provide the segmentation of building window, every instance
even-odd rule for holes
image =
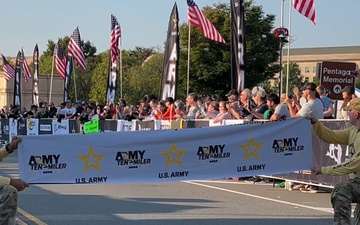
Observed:
[[[310,71],[309,67],[305,67],[305,73],[309,73]]]
[[[313,67],[313,73],[316,73],[316,67]]]
[[[304,81],[307,82],[309,82],[309,77],[304,77]]]

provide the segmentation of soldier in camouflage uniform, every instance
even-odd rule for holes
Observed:
[[[18,192],[23,190],[30,185],[20,179],[15,179],[3,177],[0,177],[0,225],[11,225],[15,223],[15,218],[17,210],[18,196]],[[18,144],[21,140],[21,138],[14,136],[12,139],[11,143],[7,145],[0,149],[0,161],[1,161],[10,154],[17,149]]]
[[[335,185],[331,195],[331,202],[334,209],[334,225],[351,225],[351,203],[357,203],[355,211],[355,224],[360,225],[360,145],[360,98],[356,98],[351,100],[349,104],[346,108],[348,112],[351,126],[349,128],[342,130],[331,130],[322,125],[314,116],[310,116],[311,122],[313,125],[313,129],[320,139],[328,143],[340,144],[349,146],[349,151],[350,159],[337,165],[318,168],[312,168],[313,173],[327,175],[349,175],[349,181]]]

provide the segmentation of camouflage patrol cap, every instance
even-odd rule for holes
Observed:
[[[354,110],[356,110],[360,112],[360,97],[359,99],[358,97],[353,99],[349,102],[348,106],[345,107],[345,109],[349,111]]]

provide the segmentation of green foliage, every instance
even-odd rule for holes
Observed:
[[[226,40],[226,44],[214,42],[203,37],[200,30],[192,26],[191,32],[190,83],[190,92],[195,92],[208,95],[215,94],[223,94],[230,89],[231,58],[230,49],[230,27],[231,21],[229,4],[224,3],[214,4],[214,7],[207,7],[203,10],[205,15],[212,21],[214,25]],[[276,63],[279,55],[278,53],[279,43],[275,38],[272,32],[274,27],[275,15],[265,15],[261,6],[256,6],[253,1],[247,1],[245,5],[245,13],[247,22],[246,27],[246,36],[247,40],[246,53],[246,60],[247,64],[245,82],[245,87],[252,87],[271,78],[279,71],[279,67]],[[188,33],[188,27],[185,22],[180,26],[181,52],[180,56],[179,85],[179,96],[185,97],[186,92],[187,63]]]
[[[320,85],[320,79],[316,76],[314,77],[312,82],[318,86]]]
[[[208,95],[217,94],[222,95],[230,89],[231,58],[230,43],[230,26],[231,22],[230,13],[230,5],[226,3],[220,3],[204,7],[203,11],[226,40],[225,44],[212,41],[204,38],[200,30],[192,26],[191,31],[190,85],[190,91]],[[253,0],[248,0],[245,4],[247,46],[246,51],[246,60],[247,64],[245,81],[246,87],[252,87],[259,84],[270,85],[267,81],[275,75],[280,69],[277,63],[279,43],[274,37],[272,31],[274,27],[275,15],[265,15],[261,6],[256,6]],[[136,47],[130,50],[122,50],[122,62],[123,96],[129,103],[136,104],[145,94],[159,94],[163,59],[163,54],[151,48]],[[109,61],[109,50],[96,56],[96,47],[89,41],[82,42],[87,62],[87,71],[80,71],[77,67],[75,70],[78,98],[90,99],[104,105],[107,84]],[[180,42],[181,46],[179,68],[178,91],[179,99],[184,99],[186,94],[187,67],[188,29],[188,24],[183,22],[180,26]],[[48,40],[47,47],[40,59],[40,74],[51,74],[52,66],[52,58],[56,41]],[[66,54],[69,37],[58,38]],[[72,77],[70,96],[74,99],[74,77]],[[120,98],[120,77],[118,79],[117,99]],[[56,74],[56,68],[53,73]]]
[[[90,91],[92,85],[91,80],[92,71],[96,68],[99,61],[99,56],[95,56],[97,49],[90,41],[82,42],[83,47],[86,60],[87,70],[83,71],[76,67],[74,67],[74,71],[71,80],[70,90],[69,95],[71,99],[84,99],[88,99]],[[49,75],[53,72],[55,76],[58,76],[54,63],[53,58],[54,51],[56,43],[52,40],[48,40],[47,47],[40,58],[40,74]],[[70,38],[71,37],[66,36],[58,39],[66,54],[67,48]],[[76,83],[76,89],[77,97],[75,94],[75,81]]]
[[[304,85],[303,80],[303,76],[301,73],[301,71],[298,64],[294,63],[290,63],[289,68],[289,80],[288,84],[289,92],[291,92],[294,86],[301,87]],[[283,93],[286,93],[287,73],[287,65],[286,63],[283,67]]]
[[[153,94],[157,96],[160,91],[160,83],[162,70],[163,58],[163,54],[154,54],[150,59],[141,66],[136,66],[130,69],[124,81],[124,93],[125,93],[124,97],[129,104],[138,104],[139,100],[141,100],[145,95],[149,94]]]
[[[161,54],[152,54],[153,49],[147,49],[138,47],[131,51],[123,51],[123,61],[133,65],[130,67],[126,65],[123,69],[123,89],[124,97],[129,104],[137,104],[142,97],[147,94],[153,94],[157,95],[159,93],[161,72],[162,72],[162,67],[163,55]],[[102,104],[106,103],[105,102],[108,74],[109,56],[109,50],[107,52],[100,54],[99,61],[96,68],[94,68],[92,79],[92,84],[90,92],[90,99],[95,102]],[[117,100],[121,96],[120,92],[121,90],[120,75],[117,79]],[[151,56],[147,57],[150,53]]]
[[[105,103],[105,99],[107,84],[108,73],[109,61],[109,51],[108,51],[101,53],[98,58],[98,62],[96,68],[93,69],[93,71],[91,81],[91,88],[89,92],[89,99],[93,101],[98,103],[103,104]]]
[[[291,93],[294,87],[294,86],[301,87],[304,85],[304,81],[303,83],[304,78],[301,72],[299,65],[295,63],[290,63],[289,67],[289,71],[288,92]],[[279,92],[279,79],[275,79],[274,83],[271,87],[270,82],[265,83],[267,84],[265,88],[268,92],[268,93],[273,92],[278,94]],[[282,93],[286,93],[287,73],[287,64],[284,64],[283,69],[283,84]]]

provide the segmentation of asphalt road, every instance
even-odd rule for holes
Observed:
[[[299,191],[291,191],[272,187],[272,184],[252,184],[224,179],[222,180],[179,182],[173,183],[117,185],[34,185],[20,193],[18,214],[19,224],[44,225],[62,225],[66,224],[77,225],[96,225],[100,224],[115,225],[235,225],[241,224],[252,225],[260,225],[264,224],[273,225],[332,225],[332,209],[330,203],[330,194],[326,192],[313,194],[303,193]],[[5,159],[0,165],[0,174],[14,177],[18,176],[17,158],[16,154]]]

